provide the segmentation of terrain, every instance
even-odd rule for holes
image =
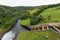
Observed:
[[[43,24],[43,23],[56,23],[57,22],[57,23],[60,22],[60,3],[57,4],[43,5],[42,6],[29,7],[29,6],[16,6],[16,7],[9,7],[9,6],[0,5],[0,32],[6,31],[10,29],[13,27],[13,25],[15,25],[16,22],[17,22],[18,19],[20,19],[21,20],[20,25],[22,25],[28,27],[32,25]],[[42,35],[41,40],[44,40],[44,37],[43,37],[44,35],[46,35],[45,33],[46,32],[48,36],[49,35],[49,40],[56,40],[55,38],[60,38],[60,35],[55,37],[55,33],[54,32],[48,31],[47,32],[45,31],[45,32],[41,32],[41,35]],[[33,36],[32,38],[32,40],[36,39],[37,40],[37,39],[40,40],[39,38],[40,38],[40,36],[39,36],[39,38],[35,38],[34,36],[35,36],[34,34],[35,34],[35,32],[31,32],[31,36]],[[22,38],[21,38],[21,40],[24,40],[24,39],[27,40],[25,39],[26,34],[24,34],[25,35],[24,37],[24,39],[23,39],[23,32],[22,33],[20,33]],[[36,33],[36,37],[37,35],[40,35],[40,32],[39,33],[38,32]],[[29,35],[28,35],[29,38],[27,39],[30,40],[30,38]],[[18,40],[20,40],[19,38],[20,38],[20,36],[18,37]],[[26,31],[27,34],[29,34],[30,32],[27,33]],[[50,33],[52,33],[51,35]],[[58,35],[57,33],[56,35]],[[52,38],[50,38],[51,36]],[[52,36],[53,35],[53,37]],[[54,34],[54,35],[53,34]],[[34,36],[33,36],[34,35]],[[34,37],[34,38],[33,38]],[[54,37],[54,38],[53,38]]]
[[[50,30],[46,31],[40,32],[33,32],[33,31],[31,32],[27,32],[21,31],[19,36],[18,36],[17,40],[60,40],[60,35],[55,33],[56,32],[54,32]],[[48,39],[45,37],[48,36]]]

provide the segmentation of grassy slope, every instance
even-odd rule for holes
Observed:
[[[28,26],[30,25],[30,18],[26,18],[28,19],[25,19],[21,21],[21,25]],[[35,9],[33,10],[29,10],[30,16],[33,16],[34,13],[40,9]]]
[[[47,40],[45,37],[47,34],[48,36],[48,40],[57,40],[59,39],[60,40],[60,35],[53,32],[49,30],[50,31],[38,32],[20,32],[19,36],[18,36],[17,40]]]
[[[51,20],[47,22],[60,22],[60,9],[57,8],[59,7],[54,7],[56,8],[50,8],[41,13],[42,16],[46,18],[50,15],[51,15]]]
[[[21,25],[25,25],[26,26],[30,25],[30,19],[28,17],[27,19],[21,20]]]
[[[42,15],[43,17],[46,18],[46,20],[42,22],[37,23],[40,24],[40,23],[46,23],[46,22],[60,22],[60,6],[59,7],[49,8],[44,11],[37,16]],[[22,20],[23,22],[20,24],[29,25],[30,24],[30,20],[27,21],[27,19],[25,20],[25,22]],[[51,20],[49,20],[47,18],[50,15],[51,16]],[[31,14],[33,14],[36,10],[31,11]],[[26,22],[26,23],[25,22]],[[27,23],[27,24],[26,24]]]

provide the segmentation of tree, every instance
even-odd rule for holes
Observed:
[[[1,20],[0,18],[0,25],[3,21],[2,18]]]
[[[50,19],[51,21],[51,15],[50,15],[47,17],[49,22]]]
[[[40,17],[34,16],[31,18],[31,25],[34,25],[39,24],[37,23],[44,20],[42,15],[38,16]]]

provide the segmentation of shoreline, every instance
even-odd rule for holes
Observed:
[[[6,33],[12,29],[17,22],[17,21],[11,26],[13,27],[11,27],[7,30],[5,30],[1,32],[0,33],[0,40],[1,40],[5,33]]]

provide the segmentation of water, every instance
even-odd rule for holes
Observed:
[[[18,20],[15,26],[8,32],[3,36],[1,40],[16,40],[16,38],[18,34],[21,30],[26,31],[28,31],[22,27],[21,28],[20,21],[21,20]]]

